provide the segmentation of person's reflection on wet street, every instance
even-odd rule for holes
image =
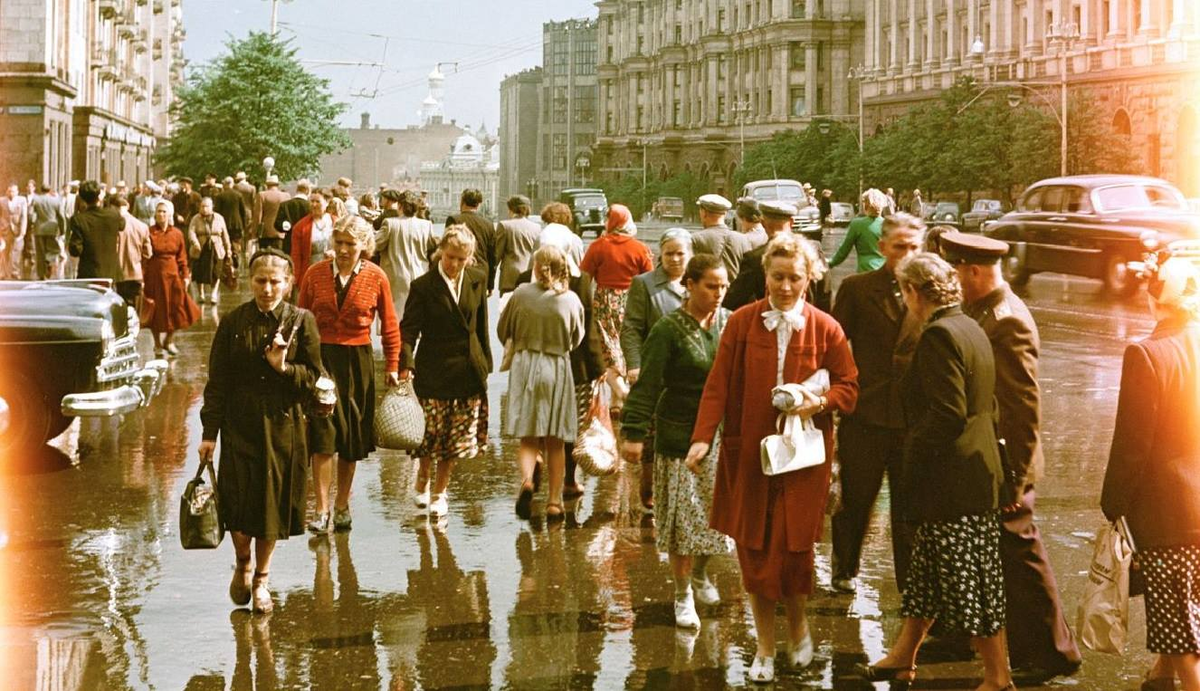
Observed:
[[[253,616],[248,609],[236,609],[230,613],[230,620],[233,630],[236,654],[236,659],[230,686],[230,691],[269,691],[278,687],[278,679],[271,639],[271,615]]]

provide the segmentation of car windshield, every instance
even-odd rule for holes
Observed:
[[[577,196],[573,198],[573,203],[576,208],[583,208],[587,209],[594,208],[599,208],[605,206],[606,201],[605,197],[597,195],[591,195],[589,196]]]
[[[1096,190],[1095,194],[1098,206],[1101,211],[1111,212],[1127,210],[1150,209],[1166,209],[1186,211],[1187,207],[1182,194],[1172,188],[1159,185],[1126,184],[1104,187]]]
[[[788,184],[779,184],[777,185],[766,185],[752,189],[749,195],[758,201],[784,201],[801,206],[806,205],[806,197],[801,186]]]
[[[936,210],[937,213],[954,212],[958,212],[958,207],[957,203],[948,202],[937,203]]]
[[[975,200],[973,211],[983,211],[1000,210],[1000,202],[996,200]]]

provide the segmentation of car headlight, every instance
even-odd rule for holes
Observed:
[[[1145,231],[1140,234],[1139,239],[1142,246],[1149,251],[1153,251],[1159,247],[1160,243],[1157,231]]]

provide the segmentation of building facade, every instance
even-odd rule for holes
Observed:
[[[864,56],[864,0],[601,0],[598,4],[599,89],[602,109],[595,164],[606,177],[640,173],[662,177],[689,171],[708,181],[714,190],[728,193],[745,145],[764,140],[779,130],[805,127],[815,118],[852,117],[857,111],[857,92],[845,76]]]
[[[571,19],[560,22],[546,22],[543,26],[543,57],[539,128],[541,138],[536,157],[536,170],[532,187],[537,201],[554,200],[564,188],[585,186],[591,178],[592,150],[597,135],[598,99],[596,68],[597,54],[597,22],[589,19]]]
[[[381,184],[400,186],[415,182],[420,176],[422,165],[441,161],[464,130],[453,121],[444,123],[440,115],[434,117],[426,124],[401,128],[382,128],[377,124],[372,124],[370,113],[363,112],[360,127],[342,129],[351,139],[351,146],[339,152],[323,156],[318,163],[322,180],[331,181],[343,176],[351,178],[358,189],[372,189]]]
[[[421,189],[427,192],[431,212],[435,220],[442,220],[446,215],[459,212],[459,200],[464,189],[473,188],[482,191],[484,199],[480,212],[495,219],[502,207],[499,193],[499,175],[500,171],[499,146],[493,138],[487,136],[481,129],[478,137],[467,129],[455,141],[449,152],[439,161],[426,163],[421,166],[419,185]]]
[[[1116,132],[1130,136],[1131,145],[1140,155],[1147,173],[1174,180],[1190,196],[1200,196],[1200,171],[1195,163],[1200,154],[1200,4],[1196,0],[868,0],[865,75],[861,84],[868,132],[902,115],[917,102],[931,99],[961,76],[970,76],[986,85],[1015,89],[1039,104],[1058,103],[1064,68],[1068,92],[1089,90]]]
[[[0,135],[0,181],[32,179],[59,187],[71,178],[133,183],[152,177],[152,156],[158,140],[169,135],[169,109],[175,88],[183,78],[183,32],[181,0],[10,0],[0,4]]]
[[[499,185],[500,195],[506,198],[515,194],[525,194],[532,197],[536,182],[539,139],[540,98],[543,71],[541,67],[536,67],[506,77],[501,83],[500,92],[499,158],[500,162]]]

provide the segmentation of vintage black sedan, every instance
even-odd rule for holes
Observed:
[[[143,363],[137,351],[138,316],[111,287],[109,280],[91,279],[87,280],[30,282],[0,281],[0,410],[7,410],[7,420],[0,433],[0,449],[27,447],[53,439],[69,426],[74,417],[100,417],[127,414],[147,404],[164,384],[167,362],[160,360]]]
[[[973,204],[972,209],[962,215],[962,232],[981,232],[986,223],[1000,219],[1005,213],[1003,204],[1000,200],[992,199],[976,199]]]
[[[1006,279],[1015,286],[1024,285],[1033,273],[1056,272],[1102,280],[1109,292],[1116,296],[1129,296],[1138,289],[1139,279],[1128,263],[1140,262],[1145,253],[1176,240],[1200,239],[1200,215],[1190,211],[1181,192],[1165,180],[1149,177],[1118,175],[1086,175],[1046,179],[1031,185],[1022,196],[1016,208],[985,228],[985,235],[1007,242],[1012,250],[1004,264]]]

